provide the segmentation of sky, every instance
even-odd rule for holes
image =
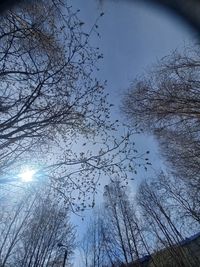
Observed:
[[[87,27],[91,27],[102,10],[105,14],[98,23],[99,27],[100,39],[94,37],[91,41],[99,47],[104,56],[99,66],[100,70],[98,75],[100,79],[109,81],[106,89],[110,95],[110,100],[115,106],[112,116],[117,118],[121,117],[119,107],[122,97],[124,91],[136,77],[141,77],[147,71],[160,59],[168,54],[175,49],[180,49],[191,41],[192,35],[187,27],[178,20],[161,10],[151,6],[137,3],[130,4],[131,1],[118,1],[106,0],[102,1],[94,0],[73,0],[71,5],[75,8],[80,9],[80,15]],[[153,143],[152,138],[144,136],[145,141],[140,138],[136,141],[141,148],[145,142]]]
[[[85,23],[84,27],[91,28],[95,22],[100,13],[104,12],[104,16],[100,18],[98,31],[101,37],[92,37],[90,41],[94,46],[98,46],[105,57],[99,63],[99,70],[97,78],[103,81],[107,80],[106,92],[109,92],[109,100],[114,106],[112,109],[112,119],[124,120],[119,108],[123,94],[133,80],[138,77],[142,77],[149,69],[163,57],[169,54],[175,49],[180,50],[186,45],[190,44],[195,34],[188,27],[168,13],[164,12],[162,9],[153,7],[140,2],[134,3],[129,0],[118,0],[114,1],[110,0],[68,0],[74,9],[80,9],[80,16]],[[141,169],[134,177],[135,180],[129,184],[131,194],[134,195],[136,187],[143,178],[147,178],[152,175],[154,169],[165,168],[164,163],[160,155],[157,143],[152,136],[146,135],[137,135],[134,140],[139,151],[150,151],[150,159],[153,165],[152,170],[145,172]],[[72,216],[72,221],[77,227],[77,232],[80,238],[84,232],[85,232],[91,211],[85,211],[82,215],[84,216],[84,220],[76,215]],[[1,200],[8,199],[9,195],[19,195],[19,189],[24,191],[24,185],[21,189],[20,184],[14,187],[9,186],[5,192],[5,187],[0,185],[0,191],[4,192],[5,196],[1,193]],[[77,250],[74,259],[74,267],[83,267],[80,262],[80,256]],[[99,192],[96,201],[97,206],[102,200],[103,187]],[[122,132],[124,128],[120,128],[118,133]],[[29,184],[25,188],[29,190]],[[16,200],[12,199],[13,203]]]
[[[71,0],[72,7],[80,10],[80,15],[85,24],[89,29],[93,24],[98,16],[101,12],[105,13],[98,23],[99,27],[100,38],[94,38],[90,41],[95,45],[99,47],[104,56],[99,66],[100,70],[98,76],[99,79],[108,81],[106,90],[110,95],[110,101],[116,106],[113,110],[112,117],[124,120],[119,109],[120,102],[124,91],[136,77],[140,77],[162,58],[168,55],[176,49],[180,50],[191,43],[195,35],[190,28],[172,15],[159,8],[139,3],[134,3],[130,1],[121,0],[116,2],[107,0],[103,1],[87,0]],[[155,169],[163,168],[164,166],[160,156],[157,144],[152,136],[142,135],[135,137],[136,146],[141,150],[150,150],[151,156],[151,161]],[[78,224],[78,233],[81,235],[87,224],[87,217],[90,213],[85,213],[86,218],[83,222],[82,219],[77,217],[73,218],[73,222]],[[150,174],[139,171],[137,176],[131,186],[133,191],[135,186],[144,176],[146,177]],[[78,254],[76,254],[74,266],[81,267]]]

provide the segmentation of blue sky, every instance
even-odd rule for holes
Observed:
[[[120,103],[124,91],[136,77],[140,77],[162,58],[171,52],[176,49],[181,50],[185,45],[189,45],[193,38],[192,34],[187,26],[182,24],[180,20],[158,8],[151,6],[137,3],[131,4],[130,0],[113,1],[109,0],[100,1],[96,0],[70,0],[74,9],[80,9],[80,14],[81,18],[85,23],[86,27],[90,28],[94,23],[99,14],[103,11],[105,14],[98,23],[99,27],[100,38],[93,38],[91,41],[94,45],[99,47],[104,56],[99,65],[100,70],[98,74],[98,78],[104,80],[109,80],[106,89],[110,96],[110,100],[115,106],[112,112],[113,118],[122,119],[119,108]],[[161,163],[156,144],[152,137],[146,135],[140,136],[135,137],[136,146],[142,151],[151,150],[151,160],[156,169]],[[139,173],[140,177],[144,173]]]
[[[100,5],[99,1],[91,0],[71,0],[72,6],[76,9],[80,9],[80,15],[82,19],[86,24],[86,28],[92,26],[99,14],[103,11],[105,14],[98,23],[99,27],[100,39],[94,38],[91,40],[93,44],[99,47],[105,58],[100,63],[99,79],[108,80],[107,91],[110,95],[110,101],[115,103],[115,107],[113,110],[113,117],[120,119],[119,105],[124,91],[136,77],[141,77],[147,71],[160,59],[176,49],[180,50],[185,46],[190,44],[194,35],[189,28],[178,19],[161,9],[146,5],[137,3],[131,4],[131,1],[122,0],[117,2],[106,0]],[[151,160],[155,169],[158,169],[162,164],[156,143],[152,137],[147,136],[137,136],[135,139],[137,146],[140,150],[151,150]],[[83,232],[87,223],[87,218],[84,222],[79,218],[73,218],[73,221],[79,225],[78,232]],[[140,171],[135,181],[132,186],[134,191],[134,183],[136,183],[144,176],[146,177],[150,174]],[[76,262],[73,266],[82,267],[78,262],[78,256],[76,256]],[[87,213],[86,216],[91,213]]]
[[[188,45],[192,39],[192,35],[186,25],[171,15],[158,8],[153,7],[149,5],[139,4],[137,0],[133,5],[130,0],[113,1],[109,0],[100,1],[96,0],[71,0],[72,6],[81,10],[80,15],[87,27],[91,27],[102,10],[105,14],[100,20],[98,24],[101,37],[90,40],[97,46],[100,47],[104,57],[100,64],[99,78],[103,80],[108,80],[108,84],[106,89],[110,95],[110,100],[116,106],[113,110],[113,117],[119,118],[121,115],[119,109],[119,105],[124,91],[136,77],[141,77],[147,71],[160,59],[168,54],[175,49],[181,50],[184,45]],[[146,135],[144,138],[140,137],[137,143],[141,146],[146,142],[152,144],[152,137],[149,141]]]

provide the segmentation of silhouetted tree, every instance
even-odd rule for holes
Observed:
[[[25,193],[21,200],[14,204],[4,207],[2,214],[0,231],[1,235],[0,251],[1,267],[9,266],[26,267],[31,267],[36,266],[40,267],[55,266],[53,265],[63,261],[65,249],[68,255],[67,262],[69,261],[74,250],[75,246],[75,229],[69,220],[69,209],[62,203],[57,201],[50,191],[43,191],[44,195],[42,196],[41,192],[29,194]]]
[[[199,49],[197,46],[187,50],[182,54],[175,52],[170,56],[163,59],[153,71],[147,77],[140,81],[135,81],[125,95],[122,109],[127,117],[132,122],[134,127],[139,127],[156,135],[160,141],[162,152],[168,161],[176,176],[187,179],[191,181],[191,188],[199,188],[199,175],[200,171],[199,166],[200,144],[199,133],[200,129],[199,118],[200,99],[199,95],[200,89],[200,83],[199,70],[200,66]]]
[[[176,201],[169,201],[171,200],[168,195],[168,191],[164,191],[166,190],[160,186],[159,179],[157,183],[147,183],[145,180],[141,185],[138,194],[138,202],[143,211],[143,215],[145,218],[147,229],[149,226],[150,233],[154,235],[153,239],[156,243],[161,245],[156,248],[157,252],[162,249],[167,252],[174,263],[178,266],[195,266],[199,263],[190,259],[189,258],[186,252],[179,244],[184,238],[184,230],[188,231],[187,227],[191,224],[187,221],[185,226],[183,221],[179,221],[176,212],[179,212],[175,202]],[[195,227],[192,229],[195,230]],[[166,266],[163,262],[164,266]]]
[[[64,198],[66,202],[70,202],[73,210],[85,209],[86,195],[90,194],[94,195],[101,176],[107,174],[111,175],[116,172],[121,172],[125,175],[126,163],[130,161],[134,165],[132,153],[128,147],[128,135],[116,140],[112,135],[115,131],[116,123],[110,121],[110,108],[104,89],[105,84],[95,79],[96,64],[102,56],[98,49],[89,44],[91,36],[96,33],[94,24],[89,32],[84,31],[84,24],[78,17],[78,10],[74,12],[67,2],[42,0],[44,1],[31,1],[29,5],[20,5],[8,12],[1,18],[0,27],[0,83],[1,87],[0,98],[0,182],[5,183],[16,178],[23,165],[29,165],[40,166],[38,176],[48,179],[50,186],[55,188]],[[93,198],[89,205],[94,206]]]

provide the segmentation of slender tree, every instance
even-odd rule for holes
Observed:
[[[157,184],[144,182],[140,187],[138,198],[139,204],[142,208],[145,219],[150,228],[150,232],[154,235],[155,239],[160,243],[160,247],[156,248],[159,252],[162,248],[164,252],[167,252],[168,256],[172,262],[178,266],[195,266],[200,263],[195,261],[191,261],[188,256],[188,253],[179,245],[184,238],[184,231],[181,219],[179,222],[176,212],[176,208],[178,210],[178,206],[176,207],[173,200],[170,204],[170,200],[168,196],[164,194],[164,190]],[[190,224],[188,221],[186,226],[186,229]],[[159,253],[154,255],[156,257]]]
[[[67,251],[67,257],[66,262],[69,262],[70,259],[75,247],[75,229],[69,220],[69,209],[62,203],[57,201],[51,192],[46,191],[43,196],[39,193],[33,195],[25,193],[24,195],[18,203],[7,206],[7,212],[3,212],[4,217],[1,220],[1,224],[0,231],[1,235],[0,252],[1,266],[4,267],[8,266],[27,267],[42,267],[53,266],[64,260],[65,253],[63,252]]]

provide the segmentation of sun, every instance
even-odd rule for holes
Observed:
[[[34,175],[36,172],[36,170],[31,169],[27,168],[23,170],[19,175],[21,181],[24,182],[29,182],[33,181],[34,177]]]

